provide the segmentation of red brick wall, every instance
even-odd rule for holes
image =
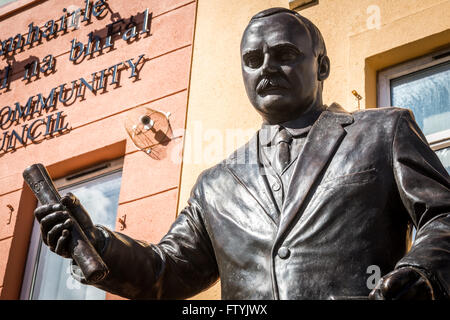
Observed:
[[[176,212],[181,165],[179,161],[172,161],[171,156],[157,161],[136,149],[127,135],[123,125],[128,112],[139,106],[171,112],[171,125],[174,130],[184,128],[186,113],[196,7],[196,0],[149,0],[135,1],[107,0],[110,10],[105,10],[104,19],[91,18],[91,23],[81,22],[79,29],[62,34],[51,40],[43,39],[42,43],[18,52],[7,59],[0,57],[0,70],[4,69],[8,60],[12,65],[13,70],[9,90],[0,90],[0,109],[18,102],[23,106],[30,97],[41,93],[46,98],[52,89],[66,82],[69,88],[72,81],[83,77],[89,82],[93,73],[130,59],[136,61],[138,56],[145,53],[145,61],[137,79],[130,79],[130,68],[121,71],[120,86],[108,85],[105,91],[100,90],[95,94],[86,89],[83,99],[78,98],[69,105],[56,104],[56,109],[37,118],[62,111],[71,130],[50,139],[38,139],[38,143],[28,143],[25,147],[18,143],[15,152],[0,151],[0,298],[5,299],[19,299],[32,222],[32,214],[35,204],[33,197],[23,183],[21,173],[28,165],[39,162],[47,166],[52,176],[56,178],[103,161],[124,156],[123,176],[117,217],[125,215],[127,227],[123,232],[134,237],[156,243],[168,229],[176,216]],[[86,43],[88,35],[91,31],[105,30],[106,25],[111,23],[114,16],[125,18],[144,12],[147,7],[152,15],[150,22],[150,35],[140,35],[137,41],[128,43],[120,39],[115,40],[114,51],[105,50],[102,55],[94,54],[92,59],[87,58],[76,65],[69,60],[72,39]],[[50,0],[36,2],[26,8],[0,18],[0,41],[18,33],[27,34],[29,24],[43,26],[48,20],[60,18],[62,9],[72,4],[84,8],[84,0]],[[25,65],[35,56],[41,60],[50,53],[56,58],[55,71],[28,82],[22,80]],[[180,150],[181,139],[170,142],[168,156],[174,150]],[[22,125],[31,124],[34,120],[27,120],[0,132],[22,129]],[[14,208],[9,222],[11,211],[7,205]]]

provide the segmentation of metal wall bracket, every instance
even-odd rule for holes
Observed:
[[[118,222],[122,225],[119,227],[121,232],[122,231],[126,228],[126,214],[124,215],[120,218],[119,217]]]
[[[12,220],[12,215],[14,211],[14,207],[13,209],[12,205],[8,204],[7,206],[10,211],[9,213],[9,217],[7,221],[7,225],[10,225]]]

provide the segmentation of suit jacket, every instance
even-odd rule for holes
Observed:
[[[323,112],[310,131],[295,166],[278,225],[269,214],[276,209],[261,170],[258,154],[258,134],[224,161],[202,173],[193,189],[187,206],[179,215],[166,236],[156,245],[134,240],[125,235],[110,231],[102,257],[110,269],[110,275],[95,286],[122,296],[137,299],[176,299],[189,297],[209,287],[220,277],[223,299],[326,299],[345,296],[367,296],[370,291],[368,284],[370,266],[379,266],[382,275],[403,266],[415,266],[425,272],[437,290],[448,297],[450,285],[450,178],[435,153],[431,150],[408,109],[384,108],[348,113],[338,105],[334,104]],[[413,247],[408,251],[409,222],[418,229]]]

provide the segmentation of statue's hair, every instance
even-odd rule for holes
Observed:
[[[263,18],[276,14],[281,13],[286,13],[291,15],[295,17],[306,29],[309,33],[311,38],[315,55],[319,57],[327,55],[325,43],[321,33],[317,27],[309,20],[298,13],[298,12],[284,8],[278,7],[267,9],[258,13],[251,18],[249,25],[254,21]]]

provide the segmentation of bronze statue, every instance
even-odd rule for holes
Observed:
[[[34,213],[41,224],[43,241],[58,255],[69,258],[72,220],[67,211],[71,212],[98,252],[110,271],[105,278],[92,284],[100,288],[131,299],[181,299],[190,297],[211,286],[221,276],[222,299],[355,299],[364,297],[374,299],[441,299],[450,297],[450,178],[418,127],[408,109],[384,108],[349,113],[335,103],[328,107],[322,104],[322,87],[330,72],[330,64],[323,39],[316,26],[296,12],[280,8],[273,8],[261,12],[252,18],[244,33],[241,44],[242,70],[246,90],[252,104],[263,119],[263,126],[248,143],[219,164],[203,172],[193,188],[189,202],[158,245],[149,244],[93,224],[75,197],[64,197],[60,204],[39,206]],[[367,287],[367,267],[377,265],[383,276],[374,290]],[[410,223],[418,229],[412,249],[407,252]],[[88,283],[77,264],[73,263],[72,275],[84,283]]]

